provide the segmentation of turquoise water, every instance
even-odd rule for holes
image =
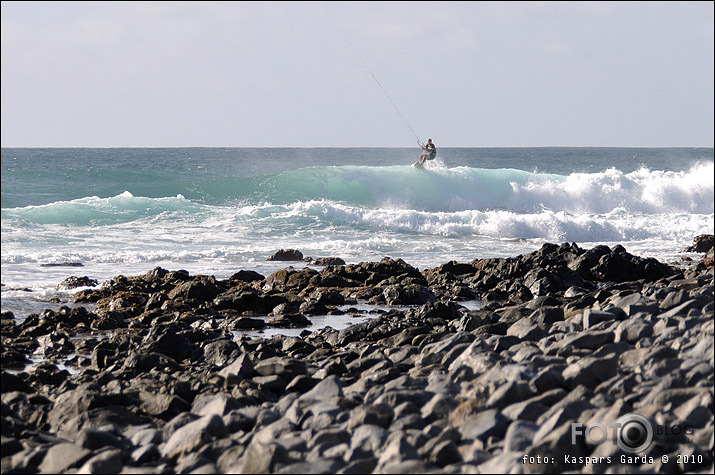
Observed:
[[[678,259],[696,234],[713,233],[713,149],[677,148],[528,148],[452,149],[440,147],[438,157],[425,171],[413,168],[419,149],[383,149],[182,148],[170,149],[2,149],[2,308],[22,313],[58,295],[55,286],[69,275],[87,275],[101,281],[119,274],[141,274],[157,266],[225,277],[240,269],[252,269],[265,274],[285,265],[267,262],[266,258],[280,248],[295,248],[312,257],[338,256],[351,263],[385,257],[401,258],[422,269],[449,261],[522,254],[538,249],[544,242],[576,242],[586,248],[599,244],[622,244],[631,252],[666,260]],[[81,262],[82,268],[41,267],[42,263]]]
[[[278,181],[305,174],[310,168],[355,166],[380,167],[408,165],[417,160],[419,153],[413,149],[391,148],[340,149],[330,148],[301,149],[279,148],[189,148],[21,149],[2,148],[2,209],[77,199],[89,196],[110,197],[129,191],[136,196],[155,198],[182,195],[188,199],[211,204],[219,204],[229,199],[270,197],[280,189],[265,187],[277,185]],[[699,148],[464,148],[455,149],[440,148],[440,158],[447,168],[466,167],[474,169],[510,169],[566,176],[573,173],[597,173],[613,167],[625,173],[633,172],[644,166],[652,170],[673,171],[689,170],[697,162],[713,162],[713,149]]]

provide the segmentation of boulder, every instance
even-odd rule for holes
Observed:
[[[266,260],[271,261],[301,261],[304,259],[303,255],[300,251],[293,249],[280,249],[272,255]]]

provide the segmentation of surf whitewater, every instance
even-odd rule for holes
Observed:
[[[448,168],[437,166],[425,171],[403,166],[346,166],[302,168],[281,173],[247,178],[228,178],[195,184],[192,194],[202,196],[189,199],[184,195],[189,187],[177,183],[177,188],[164,191],[172,196],[155,197],[137,196],[128,190],[111,197],[89,196],[71,200],[2,209],[2,219],[10,226],[39,228],[48,225],[98,228],[133,223],[150,225],[158,222],[203,223],[209,227],[222,221],[266,223],[273,219],[298,231],[305,226],[344,226],[370,230],[391,230],[438,235],[487,235],[497,238],[535,238],[591,241],[672,236],[674,229],[650,229],[647,222],[665,215],[678,216],[689,215],[707,218],[713,214],[713,165],[704,164],[682,172],[653,171],[643,168],[628,174],[612,168],[600,173],[574,173],[566,176],[509,169]],[[631,217],[630,228],[605,230],[605,220],[615,221],[626,216]],[[586,218],[603,224],[579,229]]]
[[[47,268],[38,276],[38,265],[70,262],[84,265],[82,272],[101,280],[120,274],[141,274],[156,266],[225,277],[242,268],[270,272],[273,265],[265,259],[279,248],[295,248],[312,257],[337,256],[351,263],[391,256],[422,268],[456,260],[518,255],[534,251],[545,242],[575,242],[586,246],[623,244],[630,252],[668,262],[681,257],[680,252],[699,234],[713,234],[713,149],[440,149],[441,156],[425,170],[413,169],[414,151],[399,149],[2,149],[2,258],[3,310],[8,298],[21,298],[17,288],[49,293],[71,270]]]

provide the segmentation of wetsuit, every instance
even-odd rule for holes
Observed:
[[[425,160],[433,160],[436,156],[436,146],[432,143],[428,143],[426,146],[426,151],[428,155]]]

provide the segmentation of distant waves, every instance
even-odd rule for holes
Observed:
[[[102,198],[93,196],[67,201],[58,201],[45,205],[3,209],[3,217],[17,217],[38,223],[75,224],[112,222],[112,216],[121,221],[137,219],[167,211],[199,212],[203,205],[235,207],[270,205],[287,205],[317,201],[326,201],[360,208],[409,210],[433,212],[490,211],[498,210],[529,214],[546,210],[576,214],[603,214],[621,210],[638,214],[688,213],[713,214],[713,166],[711,162],[697,165],[686,171],[653,171],[643,168],[628,174],[612,168],[599,173],[574,173],[567,176],[529,172],[512,169],[488,169],[461,167],[420,170],[407,166],[347,166],[303,168],[275,174],[195,182],[191,188],[203,198],[186,199],[186,188],[169,189],[162,198],[148,198],[134,195],[130,189],[116,196]]]
[[[112,197],[91,196],[48,204],[2,209],[2,264],[15,264],[66,261],[124,264],[164,265],[209,262],[225,263],[261,260],[279,247],[295,247],[319,256],[357,257],[371,255],[411,256],[417,263],[443,261],[475,252],[521,252],[513,243],[519,240],[532,241],[523,245],[525,252],[542,242],[613,243],[639,246],[651,255],[661,257],[680,251],[698,234],[713,233],[713,162],[682,171],[654,171],[643,168],[626,174],[614,168],[597,173],[574,173],[567,176],[503,169],[440,166],[423,171],[407,166],[326,166],[305,168],[253,177],[223,178],[220,187],[199,190],[205,195],[212,190],[211,200],[187,199],[178,188],[165,197],[152,198],[132,195],[131,189]]]

